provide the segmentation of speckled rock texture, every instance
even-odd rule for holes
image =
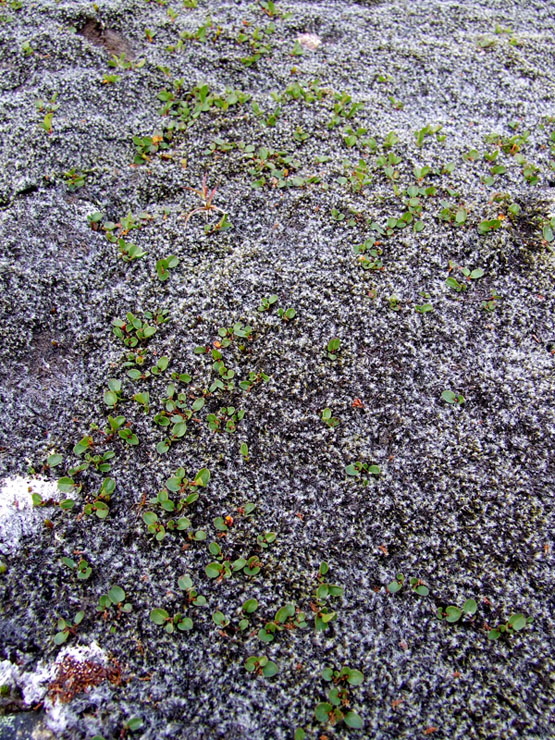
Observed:
[[[0,737],[208,739],[367,738],[374,740],[546,740],[553,737],[553,515],[554,455],[555,5],[540,0],[251,2],[5,0],[0,3],[0,474],[2,533],[0,544]],[[265,656],[278,667],[273,677],[245,667],[249,656]],[[364,682],[322,677],[327,666],[360,670]],[[68,646],[77,650],[73,662],[62,659]],[[455,620],[468,599],[476,606]]]

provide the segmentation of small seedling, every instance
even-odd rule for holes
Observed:
[[[353,478],[360,478],[364,486],[367,486],[369,482],[368,478],[363,476],[363,474],[368,474],[376,477],[381,475],[381,469],[378,465],[365,463],[359,461],[349,464],[345,468],[345,474]]]
[[[257,309],[260,312],[269,311],[272,307],[278,300],[278,295],[273,294],[268,297],[262,298],[261,303]]]
[[[54,643],[57,645],[61,645],[67,640],[70,635],[73,636],[76,634],[78,626],[82,621],[85,615],[85,611],[78,611],[74,618],[72,623],[70,620],[69,622],[62,618],[58,619],[57,626],[58,631],[54,637]]]
[[[106,594],[100,596],[97,607],[97,611],[102,613],[105,620],[111,615],[119,618],[122,613],[128,613],[132,611],[132,605],[126,601],[126,593],[122,587],[115,585],[110,588]],[[116,631],[113,626],[111,632]]]
[[[276,664],[268,659],[266,656],[251,656],[245,660],[245,667],[248,672],[264,676],[265,678],[269,678],[277,674],[278,668]]]
[[[341,344],[341,340],[338,338],[333,338],[328,342],[327,347],[327,355],[329,359],[333,361],[337,359]]]
[[[332,428],[338,425],[341,421],[336,417],[332,417],[332,412],[330,408],[324,408],[321,414],[321,419],[328,427]]]
[[[185,615],[179,612],[171,616],[164,608],[153,608],[150,613],[150,619],[155,625],[164,626],[165,631],[170,634],[174,632],[176,628],[181,631],[190,631],[193,627],[193,620]]]
[[[278,316],[285,322],[291,321],[295,318],[296,314],[296,310],[293,308],[286,308],[288,309],[279,308],[277,312]]]
[[[179,263],[179,258],[172,255],[172,256],[158,260],[156,264],[156,270],[158,278],[161,282],[165,281],[169,278],[170,274],[170,270],[176,267]]]
[[[75,572],[79,580],[87,580],[92,573],[92,569],[89,564],[86,560],[82,558],[77,562],[71,558],[63,556],[61,561],[69,568]]]
[[[207,185],[207,175],[205,174],[202,181],[200,189],[195,189],[188,187],[186,189],[190,190],[200,197],[202,202],[202,206],[193,209],[186,215],[185,222],[186,225],[192,216],[198,213],[203,213],[208,214],[214,211],[221,213],[225,218],[226,214],[224,210],[214,205],[213,202],[214,197],[217,191],[217,186],[210,190]]]
[[[533,621],[533,617],[526,617],[524,614],[518,613],[511,615],[506,623],[500,625],[496,628],[489,630],[488,635],[488,639],[494,641],[498,640],[503,635],[510,635],[522,630],[525,626]]]
[[[451,390],[444,390],[441,395],[442,400],[446,401],[448,404],[461,406],[465,402],[465,398],[460,394],[458,394]]]
[[[437,616],[440,620],[445,619],[446,622],[451,623],[455,623],[465,616],[473,617],[477,610],[477,602],[473,599],[467,599],[461,608],[452,605],[444,608],[440,607],[437,612]]]

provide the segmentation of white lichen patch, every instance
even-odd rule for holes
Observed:
[[[108,656],[96,642],[92,642],[89,646],[68,646],[59,652],[55,661],[40,661],[33,671],[27,671],[8,660],[0,661],[0,685],[9,686],[11,690],[18,689],[21,693],[22,699],[27,706],[32,707],[41,703],[44,711],[46,724],[56,737],[76,720],[75,713],[70,704],[54,700],[49,694],[49,687],[58,675],[59,667],[65,659],[69,657],[80,663],[92,662],[105,667],[108,663]],[[97,688],[92,690],[104,693],[102,689]],[[89,700],[93,699],[89,693]]]
[[[34,507],[32,497],[33,492],[39,494],[43,501],[59,498],[56,482],[35,478],[28,478],[20,476],[7,479],[1,484],[0,493],[0,553],[7,555],[13,555],[20,547],[24,538],[39,530],[45,519],[44,509]]]

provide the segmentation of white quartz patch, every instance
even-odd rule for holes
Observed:
[[[40,661],[34,671],[26,671],[8,660],[0,661],[0,685],[8,685],[11,689],[18,688],[26,705],[31,707],[43,702],[43,707],[46,715],[45,719],[47,727],[57,736],[66,729],[68,725],[77,720],[70,706],[59,701],[55,702],[47,695],[49,685],[57,677],[59,665],[67,655],[80,662],[92,661],[106,667],[109,657],[95,641],[88,646],[67,646],[60,651],[53,662]],[[99,698],[103,692],[101,688],[97,687],[91,693],[96,692]]]
[[[49,481],[38,478],[21,477],[8,478],[0,483],[0,553],[6,555],[13,555],[21,546],[26,537],[40,530],[46,516],[44,507],[33,507],[32,493],[38,493],[45,500],[52,499],[59,500],[59,494],[56,481]]]

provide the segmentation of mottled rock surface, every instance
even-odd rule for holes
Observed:
[[[386,739],[548,739],[553,733],[553,518],[554,444],[555,17],[553,3],[535,0],[348,2],[191,2],[6,0],[0,4],[0,517],[0,685],[0,736],[76,738],[254,738],[335,737]],[[365,674],[362,685],[347,685],[344,719],[362,729],[319,721],[332,684],[320,673],[346,665]],[[190,618],[170,635],[149,617],[155,607]],[[273,678],[245,670],[248,656],[267,656],[279,669]],[[460,608],[470,598],[477,608],[452,623],[436,618],[448,606]],[[82,668],[60,670],[67,646]],[[492,641],[487,635],[511,619],[515,627]],[[157,329],[149,339],[127,313]],[[406,580],[395,594],[385,589],[399,574]],[[129,345],[113,333],[118,319]]]

